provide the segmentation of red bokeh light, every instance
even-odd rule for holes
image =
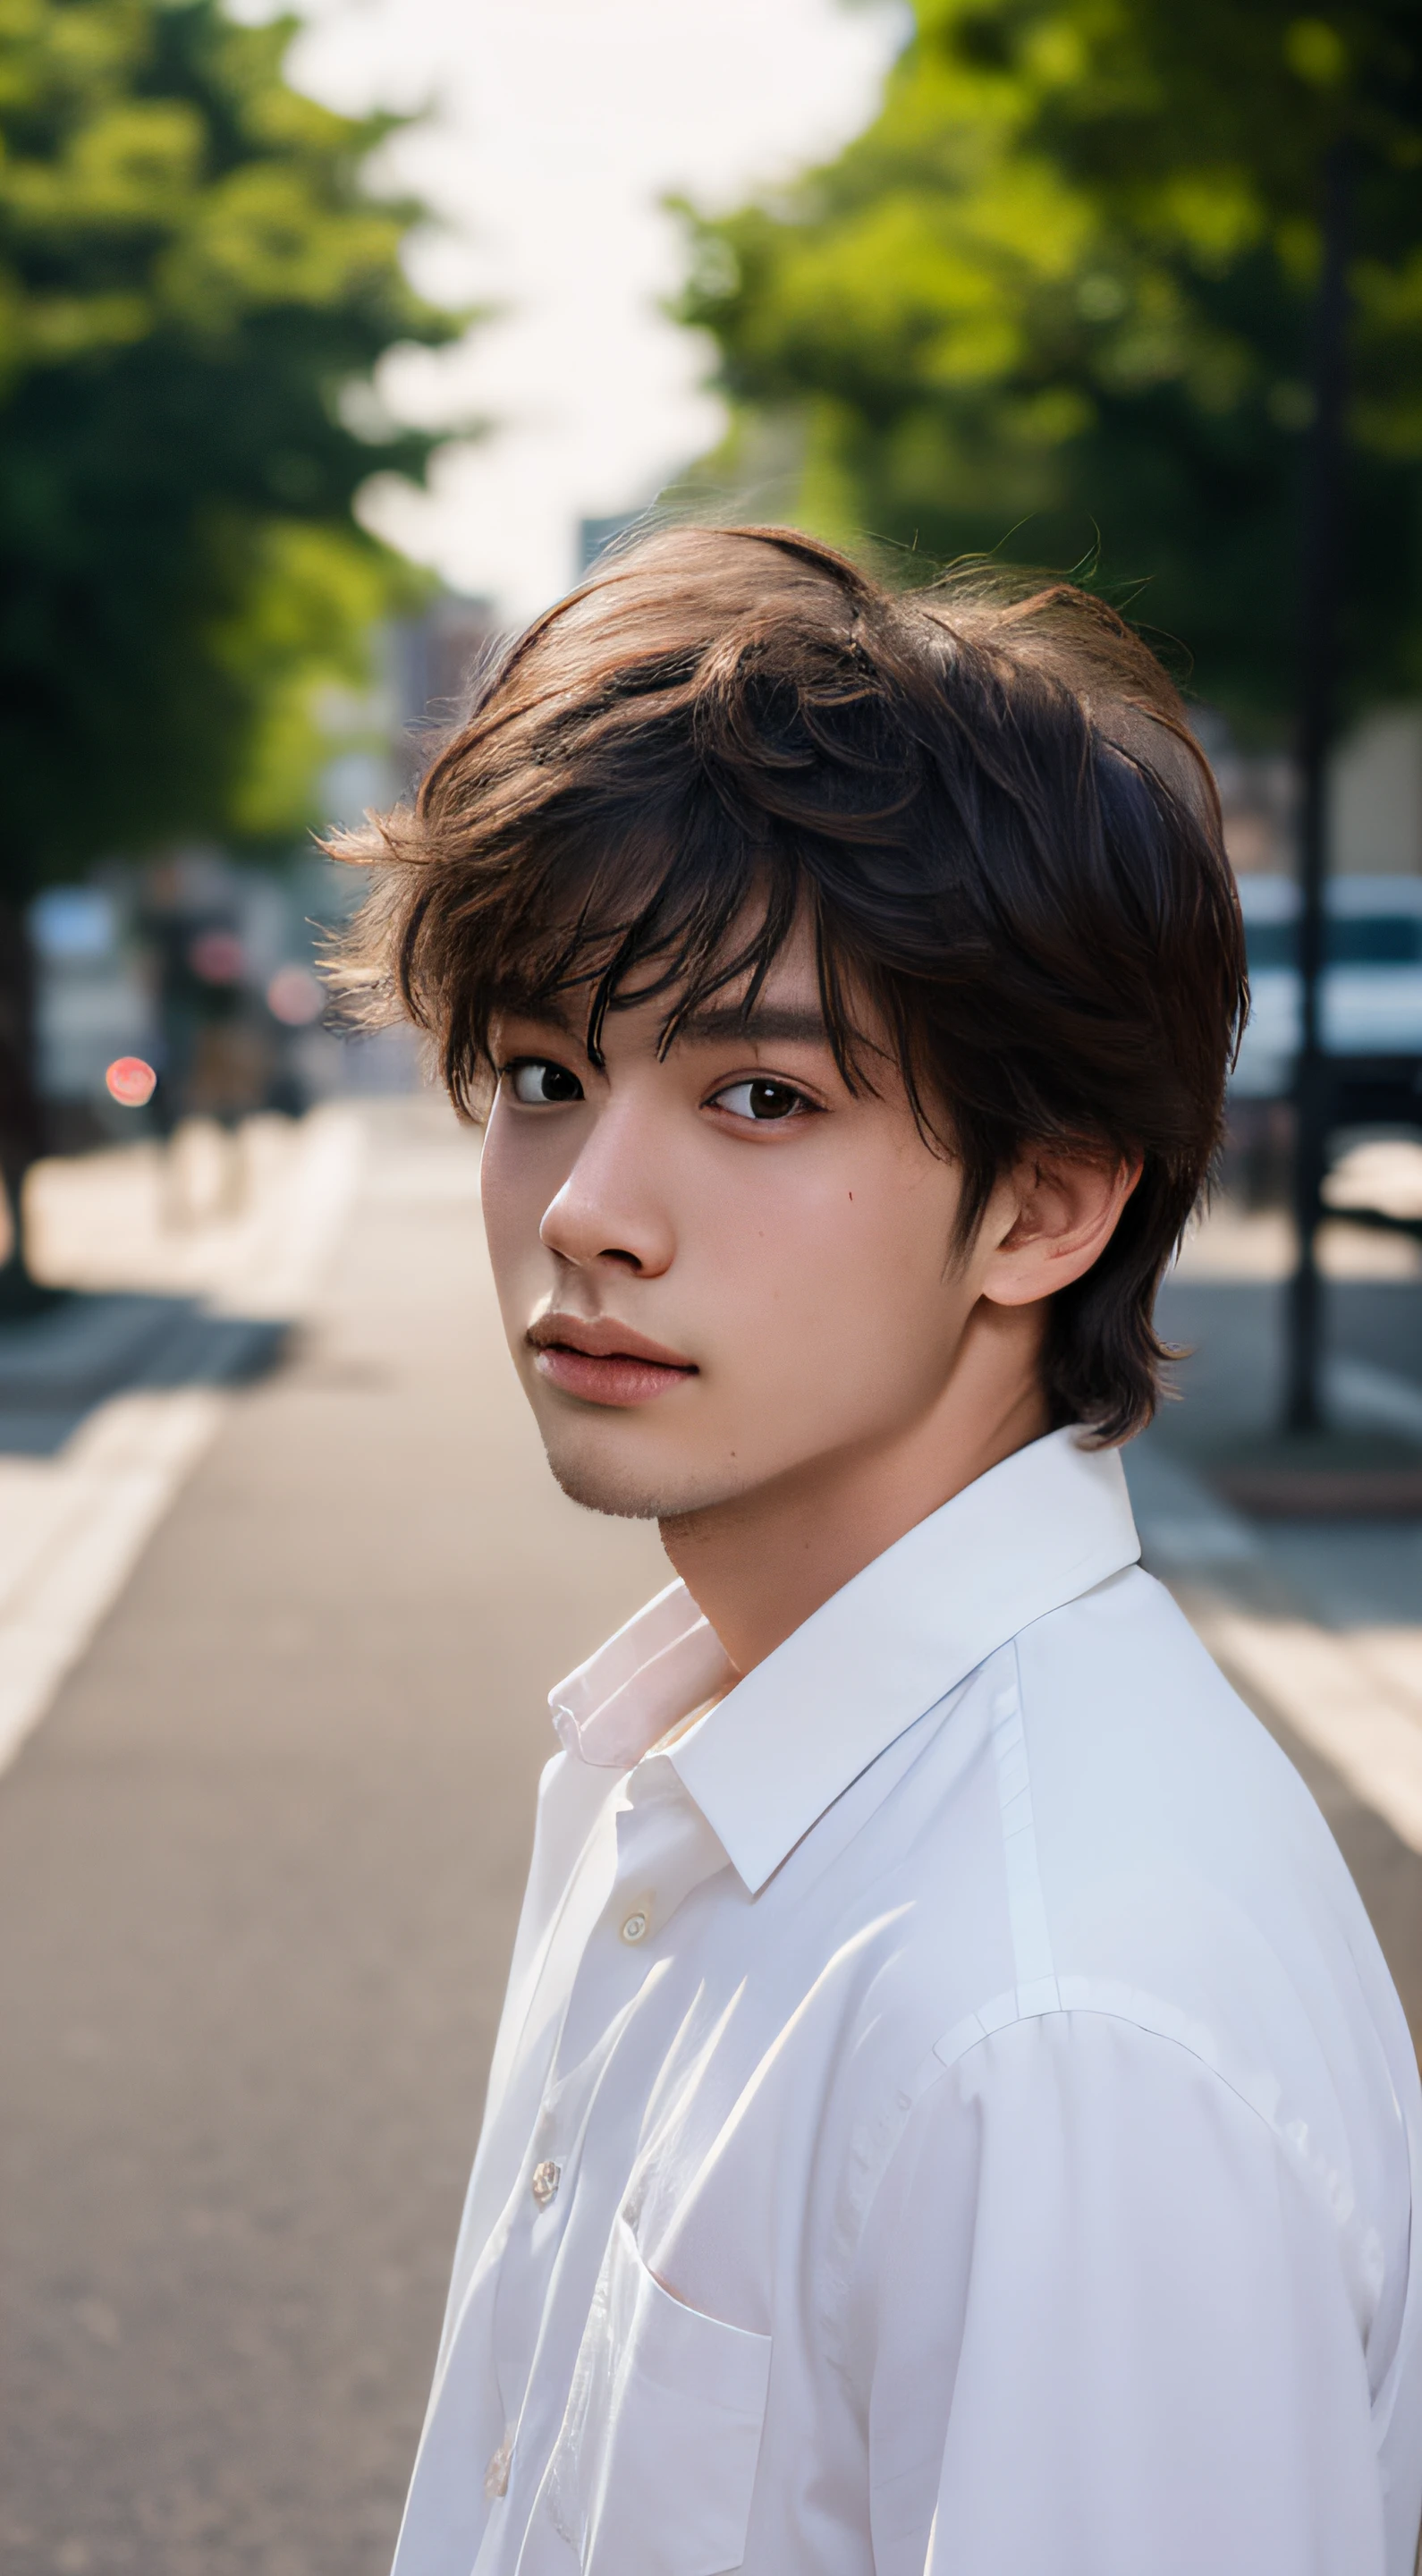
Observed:
[[[189,966],[200,980],[216,985],[230,985],[240,982],[244,971],[245,957],[242,942],[235,933],[224,929],[212,929],[199,933],[191,942],[187,952]]]
[[[124,1056],[113,1061],[106,1070],[105,1081],[109,1094],[119,1105],[135,1108],[145,1106],[153,1096],[157,1080],[155,1069],[144,1060],[136,1056]]]
[[[293,1027],[308,1026],[320,1016],[324,1000],[322,988],[314,975],[306,968],[291,962],[279,968],[272,976],[266,988],[266,999],[273,1016],[284,1025]]]

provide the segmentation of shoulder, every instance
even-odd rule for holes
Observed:
[[[940,2062],[968,2057],[980,2032],[1036,2012],[1094,2016],[1184,2052],[1282,2140],[1298,2145],[1324,2191],[1374,2210],[1409,2202],[1408,2166],[1422,2141],[1422,2094],[1404,2018],[1370,1923],[1322,1814],[1279,1746],[1224,1680],[1164,1588],[1134,1568],[1021,1634],[1014,1652],[1023,1788],[1021,1825],[1006,1863],[1016,1973],[1013,1987],[936,2042]]]
[[[1025,1849],[1017,1855],[1017,1877],[1031,1874],[1057,1979],[1116,1979],[1169,1993],[1181,2008],[1228,2020],[1244,1989],[1260,2009],[1287,1990],[1322,2015],[1346,1997],[1360,2010],[1390,2013],[1396,2001],[1364,1909],[1322,1814],[1283,1751],[1218,1671],[1168,1592],[1134,1567],[1022,1632],[1013,1649],[1014,1724],[1019,1736]]]
[[[976,2283],[1017,2307],[1025,2348],[1056,2319],[1077,2352],[1089,2310],[1111,2309],[1135,2349],[1149,2351],[1153,2335],[1274,2336],[1282,2360],[1307,2314],[1311,2369],[1327,2350],[1362,2346],[1373,2399],[1384,2390],[1403,2337],[1411,2271],[1411,2199],[1405,2151],[1367,2172],[1338,2161],[1333,2141],[1237,2088],[1201,2051],[1146,2029],[1128,2012],[1063,2009],[1021,2018],[980,2036],[923,2085],[867,2198],[853,2266],[860,2293],[912,2307],[923,2273]],[[896,2250],[912,2235],[915,2271],[905,2277]]]
[[[1300,2134],[1339,2184],[1371,2204],[1394,2197],[1422,2138],[1422,2094],[1407,2028],[1373,1931],[1320,1811],[1281,1750],[1215,1667],[1171,1598],[1153,1579],[1132,1568],[1024,1630],[974,1678],[978,1759],[947,1788],[947,1745],[933,1750],[946,1775],[938,1822],[913,1847],[910,1927],[877,1994],[907,2095],[916,2096],[1005,2030],[1056,2016],[1088,2016],[1183,2052],[1279,2135]]]

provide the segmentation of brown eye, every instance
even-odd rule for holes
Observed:
[[[758,1123],[781,1121],[804,1112],[808,1106],[802,1094],[789,1084],[769,1079],[751,1079],[736,1083],[717,1095],[714,1104],[734,1116]]]
[[[525,1059],[505,1069],[505,1078],[515,1099],[523,1106],[561,1105],[579,1100],[584,1096],[580,1082],[567,1068],[549,1060]]]

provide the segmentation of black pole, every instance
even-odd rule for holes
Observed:
[[[26,1171],[43,1149],[44,1118],[35,1078],[34,965],[24,913],[18,904],[0,898],[0,1185],[6,1204],[11,1239],[8,1254],[0,1263],[0,1316],[26,1311],[40,1297],[27,1269],[22,1226],[22,1194]]]
[[[1328,1063],[1320,1041],[1320,979],[1325,960],[1325,890],[1327,878],[1327,760],[1335,723],[1343,569],[1345,428],[1349,303],[1347,273],[1351,178],[1349,146],[1340,139],[1329,149],[1324,168],[1323,259],[1315,312],[1314,409],[1303,490],[1301,569],[1299,940],[1301,1023],[1294,1096],[1296,1117],[1293,1186],[1298,1259],[1289,1290],[1286,1423],[1290,1431],[1314,1431],[1324,1418],[1321,1384],[1322,1310],[1316,1253],[1330,1120]]]

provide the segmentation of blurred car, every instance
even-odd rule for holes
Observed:
[[[1332,880],[1326,890],[1324,965],[1319,994],[1321,1043],[1326,1054],[1356,1058],[1415,1058],[1422,1064],[1422,877],[1341,877]],[[1300,1037],[1299,888],[1290,878],[1245,873],[1238,880],[1248,946],[1252,1008],[1231,1090],[1236,1099],[1278,1099],[1289,1094]]]

